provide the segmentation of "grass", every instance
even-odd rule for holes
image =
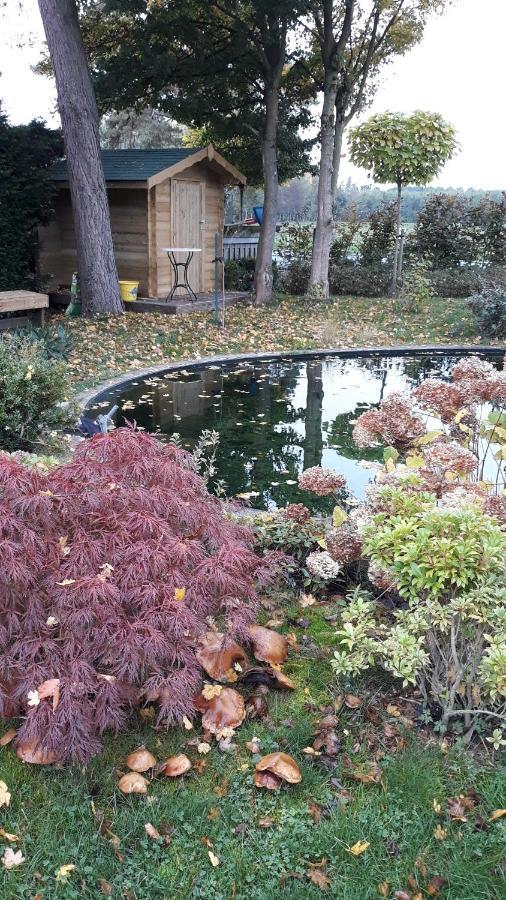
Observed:
[[[0,874],[0,896],[5,900],[114,897],[140,900],[201,898],[207,900],[305,900],[322,896],[322,889],[311,882],[307,874],[320,870],[329,880],[325,893],[340,900],[365,900],[379,896],[378,885],[388,881],[388,897],[398,890],[408,890],[411,896],[427,897],[431,877],[438,875],[448,879],[439,896],[448,900],[495,900],[505,896],[505,821],[487,822],[492,811],[504,804],[505,772],[487,756],[480,758],[440,743],[433,737],[406,731],[404,749],[382,747],[382,731],[365,720],[361,710],[342,709],[337,730],[343,747],[331,772],[302,751],[312,742],[320,707],[334,704],[338,693],[329,664],[328,648],[332,641],[332,626],[325,620],[328,604],[306,608],[282,606],[287,628],[295,632],[303,650],[292,653],[286,670],[298,684],[295,693],[269,693],[269,720],[263,724],[245,723],[236,735],[237,752],[224,754],[215,746],[205,758],[206,768],[181,780],[155,779],[147,796],[122,797],[116,786],[126,753],[143,743],[161,760],[174,752],[185,751],[194,760],[203,759],[189,743],[195,733],[173,729],[167,734],[136,718],[127,734],[105,740],[103,753],[84,770],[29,767],[19,763],[10,746],[0,749],[0,775],[12,793],[11,805],[0,811],[0,827],[19,836],[18,847],[27,859],[19,868]],[[244,745],[255,735],[260,738],[262,754],[280,748],[295,756],[303,773],[302,783],[274,794],[256,789],[251,782],[255,758]],[[444,802],[473,788],[480,798],[467,823],[449,820]],[[374,753],[380,759],[384,784],[362,785],[350,777],[344,762],[367,764]],[[120,847],[112,845],[110,835],[100,833],[91,805],[103,812]],[[144,825],[148,822],[171,836],[168,844],[148,837]],[[359,840],[370,843],[364,853],[355,858],[348,850]],[[57,881],[56,872],[67,863],[76,866],[66,880]],[[322,809],[319,823],[310,814],[310,802]],[[447,835],[439,841],[433,833],[440,822]],[[219,858],[219,866],[211,866],[209,848]],[[434,799],[442,805],[439,816],[434,809]],[[261,825],[266,817],[272,820],[268,828]],[[302,626],[293,625],[303,613]]]
[[[398,302],[391,299],[340,298],[324,303],[308,305],[299,298],[284,298],[263,308],[240,305],[226,311],[226,326],[223,330],[215,325],[211,313],[198,313],[176,318],[162,314],[143,314],[127,313],[123,316],[89,321],[79,319],[67,320],[60,316],[53,316],[51,321],[63,323],[75,341],[69,360],[70,384],[74,390],[81,390],[127,371],[181,359],[195,359],[215,354],[283,350],[302,350],[323,347],[342,347],[392,345],[415,343],[480,343],[464,300],[435,298],[415,311],[403,312]]]

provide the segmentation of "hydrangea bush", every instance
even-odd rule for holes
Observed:
[[[370,667],[382,666],[406,685],[417,686],[431,711],[438,710],[442,730],[460,723],[469,739],[481,716],[493,722],[506,720],[506,497],[505,490],[506,430],[506,373],[476,357],[468,357],[454,366],[449,383],[429,378],[410,395],[391,395],[376,409],[368,410],[358,418],[353,434],[359,448],[384,444],[385,464],[368,490],[365,502],[345,510],[337,506],[321,550],[312,553],[306,564],[329,580],[336,577],[329,564],[332,560],[344,576],[352,564],[357,586],[342,616],[333,666],[338,675],[355,675]],[[332,481],[327,469],[319,474],[313,469],[301,476],[300,486],[342,485],[342,475]]]
[[[229,634],[247,636],[246,626],[255,619],[257,586],[265,584],[276,569],[276,558],[254,554],[252,533],[226,516],[221,501],[209,494],[188,453],[133,429],[120,429],[108,435],[97,435],[79,446],[72,462],[44,473],[24,467],[7,455],[0,456],[0,717],[23,716],[17,744],[33,744],[59,759],[83,763],[99,751],[102,732],[123,728],[133,707],[148,703],[158,707],[158,724],[168,726],[194,714],[194,698],[203,680],[196,656],[198,637],[214,623]]]

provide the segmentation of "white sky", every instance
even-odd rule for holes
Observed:
[[[430,22],[420,45],[387,69],[373,105],[364,116],[387,109],[406,112],[422,109],[440,112],[456,126],[462,148],[460,153],[448,163],[438,178],[438,185],[506,189],[506,117],[504,113],[506,12],[506,0],[456,0],[455,6]],[[0,98],[12,123],[22,123],[39,116],[56,125],[54,88],[50,80],[33,74],[30,68],[38,59],[43,34],[36,0],[23,0],[23,14],[19,13],[19,0],[7,0],[7,11],[0,15]],[[355,182],[366,183],[367,175],[343,159],[341,173],[342,181],[350,175]]]

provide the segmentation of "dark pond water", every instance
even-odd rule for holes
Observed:
[[[92,417],[117,403],[120,408],[115,420],[116,425],[124,424],[125,418],[148,430],[171,436],[177,433],[184,447],[191,449],[204,429],[215,429],[220,435],[216,477],[225,481],[227,495],[244,494],[254,507],[267,509],[293,502],[308,502],[309,496],[298,489],[297,478],[303,469],[316,465],[334,467],[346,476],[351,490],[360,498],[373,473],[359,463],[382,459],[381,450],[357,450],[351,437],[354,422],[361,413],[392,393],[414,387],[427,377],[448,377],[449,370],[460,358],[460,354],[423,353],[425,354],[382,357],[376,354],[346,359],[334,356],[307,359],[295,358],[210,365],[148,377],[102,395],[99,402],[87,410]],[[488,357],[499,367],[499,356]],[[327,499],[320,506],[326,509]]]

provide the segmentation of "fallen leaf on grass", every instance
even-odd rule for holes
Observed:
[[[316,604],[316,598],[312,594],[308,594],[302,593],[299,600],[301,608],[306,608]]]
[[[501,818],[506,815],[506,809],[496,809],[496,810],[492,812],[489,818],[489,821],[495,821]]]
[[[344,701],[346,706],[351,709],[358,709],[362,704],[362,699],[356,696],[351,694],[347,694]]]
[[[20,840],[19,836],[18,835],[6,832],[3,828],[0,827],[0,836],[10,842],[15,842]]]
[[[411,900],[411,896],[408,892],[401,890],[399,890],[394,893],[394,896],[395,900]]]
[[[107,880],[103,878],[98,878],[98,886],[100,893],[107,896],[111,896],[113,892],[112,886]]]
[[[212,807],[207,815],[207,819],[211,821],[217,820],[220,817],[221,813],[220,809],[217,807]]]
[[[75,864],[64,864],[57,870],[56,875],[56,881],[61,882],[66,882],[71,874],[75,869]]]
[[[323,812],[323,807],[319,804],[314,801],[308,801],[308,810],[309,814],[313,819],[316,825],[320,823]]]
[[[319,868],[313,868],[307,872],[307,877],[311,882],[322,890],[327,890],[332,882],[330,878]]]
[[[440,891],[447,883],[447,879],[440,876],[433,876],[430,880],[427,886],[427,892],[429,896],[436,896]]]
[[[355,856],[359,856],[360,855],[367,850],[371,843],[364,841],[357,841],[352,847],[346,848],[348,852]]]
[[[362,767],[356,769],[351,773],[351,777],[363,784],[378,784],[383,785],[382,777],[384,776],[381,768],[377,762],[372,762],[368,768]]]
[[[211,748],[211,746],[208,742],[202,741],[203,742],[199,742],[197,746],[197,750],[199,754],[205,755],[210,752]]]
[[[0,808],[3,806],[9,806],[11,798],[11,795],[5,782],[0,781]]]
[[[147,836],[155,840],[161,838],[160,832],[149,822],[144,825]]]
[[[211,850],[208,850],[208,854],[212,867],[216,867],[220,865],[220,862],[219,857],[214,854]]]
[[[446,838],[447,834],[446,830],[439,824],[435,827],[434,833],[434,837],[438,840],[443,840]]]
[[[264,817],[258,821],[258,827],[265,828],[265,829],[271,827],[274,823],[275,820],[271,817],[268,816]]]
[[[7,746],[16,736],[17,731],[13,728],[7,731],[0,739],[0,747]]]
[[[14,851],[11,847],[6,848],[2,857],[2,863],[5,869],[9,869],[14,868],[22,864],[25,860],[21,851]]]
[[[390,892],[390,885],[387,881],[380,883],[377,886],[377,890],[379,895],[383,897],[388,897],[388,896]]]

